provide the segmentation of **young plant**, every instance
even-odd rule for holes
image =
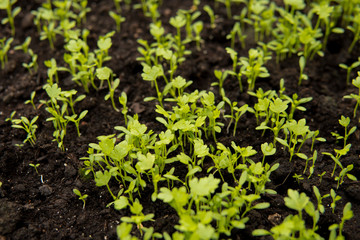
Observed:
[[[306,126],[306,121],[305,119],[301,119],[297,121],[293,119],[291,120],[286,122],[283,126],[284,131],[286,136],[285,139],[277,138],[275,139],[279,142],[284,146],[288,148],[290,155],[290,160],[288,161],[291,161],[295,153],[295,150],[298,154],[304,142],[309,138],[309,134],[308,134],[310,131],[308,126]],[[295,149],[298,144],[300,142],[297,152]]]
[[[36,72],[37,74],[38,67],[37,58],[38,60],[38,55],[34,53],[33,53],[32,49],[29,49],[29,54],[31,57],[31,62],[29,63],[22,63],[22,66],[26,68],[31,75],[35,74]]]
[[[120,97],[119,98],[119,102],[123,107],[122,111],[120,112],[122,113],[124,117],[125,125],[127,125],[127,115],[128,111],[127,102],[127,94],[124,92],[122,92]]]
[[[233,115],[227,115],[223,116],[226,117],[231,118],[231,122],[228,124],[230,125],[233,120],[235,121],[233,133],[233,136],[235,136],[237,128],[238,123],[241,116],[245,114],[248,110],[248,105],[246,104],[240,107],[237,107],[237,102],[233,102],[231,106],[232,111]]]
[[[286,206],[291,209],[297,211],[297,215],[289,215],[284,219],[282,223],[272,227],[270,231],[263,229],[258,229],[251,233],[255,236],[263,236],[270,235],[274,239],[293,239],[295,235],[297,239],[323,239],[316,231],[318,228],[318,223],[320,216],[320,209],[316,209],[313,203],[311,202],[309,197],[304,193],[300,193],[296,190],[288,189],[288,197],[284,198]],[[306,224],[302,214],[303,210],[312,218],[313,223],[311,228],[307,228],[307,224]],[[319,205],[322,206],[322,204]]]
[[[358,72],[358,76],[354,79],[352,80],[352,84],[359,89],[358,94],[352,94],[344,96],[344,98],[349,99],[354,99],[356,100],[356,104],[354,108],[353,116],[355,119],[358,107],[360,104],[360,72]],[[359,121],[360,123],[360,119],[359,117]]]
[[[37,168],[41,165],[39,163],[35,164],[30,163],[29,166],[33,167],[38,175],[40,175]]]
[[[230,42],[230,46],[233,50],[235,46],[236,37],[237,37],[241,45],[241,48],[245,49],[245,40],[247,36],[248,35],[243,34],[242,29],[241,31],[241,26],[239,22],[236,22],[233,27],[231,31],[226,37],[226,39],[230,39],[231,43]]]
[[[339,224],[334,224],[329,227],[330,233],[329,240],[345,239],[342,232],[344,225],[345,221],[350,220],[354,215],[352,210],[351,209],[352,206],[350,202],[347,202],[343,210],[343,215]],[[337,233],[337,228],[338,230],[338,236]]]
[[[13,42],[13,38],[6,39],[6,37],[5,37],[1,39],[0,40],[0,53],[1,69],[4,69],[6,64],[7,64],[8,60],[7,54],[10,49],[11,43]]]
[[[358,60],[354,62],[349,66],[343,63],[341,63],[340,62],[339,67],[346,70],[347,71],[346,80],[347,85],[351,84],[350,83],[350,79],[351,71],[355,68],[359,67],[360,65],[360,58],[358,58]]]
[[[348,165],[345,169],[344,167],[339,174],[340,175],[335,177],[335,181],[337,181],[337,189],[338,189],[340,185],[344,182],[344,178],[346,177],[353,181],[357,181],[357,179],[354,175],[347,173],[350,172],[353,168],[353,164]]]
[[[352,32],[353,32],[354,36],[353,40],[348,50],[349,53],[352,52],[353,49],[356,43],[359,41],[360,37],[360,16],[359,14],[355,14],[352,19],[353,24],[352,25],[348,25],[347,28],[349,30]]]
[[[35,111],[36,109],[36,107],[34,103],[34,99],[36,94],[36,91],[33,91],[30,96],[30,100],[25,101],[25,104],[29,104],[30,103]]]
[[[348,117],[344,117],[342,114],[341,119],[339,119],[339,124],[345,128],[344,132],[344,136],[341,135],[337,133],[333,132],[332,131],[332,135],[336,137],[336,140],[340,140],[343,139],[344,143],[343,147],[344,146],[345,148],[347,141],[348,137],[356,131],[357,127],[355,126],[353,126],[348,132],[348,127],[350,123],[350,118]]]
[[[144,222],[151,221],[155,215],[151,213],[146,215],[143,213],[143,207],[140,203],[138,199],[136,199],[131,206],[129,203],[130,211],[133,215],[130,217],[123,217],[122,216],[121,221],[128,223],[134,223],[137,227],[139,229],[141,236],[143,233],[143,225],[142,225]]]
[[[74,195],[75,193],[83,203],[83,209],[85,208],[86,200],[86,199],[88,196],[88,194],[81,194],[81,193],[78,189],[74,188],[73,191]]]
[[[203,23],[202,21],[198,21],[196,22],[192,25],[192,26],[195,33],[195,39],[194,37],[196,44],[198,52],[199,51],[201,50],[201,43],[203,40],[201,38],[200,34],[203,29]]]
[[[23,43],[23,44],[15,46],[14,49],[15,50],[21,50],[25,53],[23,54],[28,54],[29,48],[29,46],[31,42],[31,38],[32,37],[28,36]]]
[[[29,119],[27,117],[21,116],[20,119],[12,119],[12,116],[11,119],[12,127],[15,128],[19,129],[23,129],[27,134],[27,136],[23,143],[29,142],[32,146],[34,146],[36,141],[36,130],[38,127],[35,123],[37,120],[39,116],[35,116],[30,122]]]
[[[332,197],[332,201],[330,205],[330,206],[332,210],[333,215],[335,211],[336,203],[337,201],[341,200],[342,197],[336,194],[335,190],[331,189],[330,193],[331,199]]]
[[[270,76],[267,69],[264,65],[271,57],[267,56],[264,55],[264,51],[260,48],[256,49],[251,48],[248,53],[248,57],[240,57],[239,62],[239,63],[242,67],[242,74],[246,76],[247,77],[248,87],[248,91],[253,91],[255,87],[255,82],[258,77],[262,78],[266,78]]]
[[[118,14],[112,11],[109,11],[109,16],[115,21],[116,25],[116,31],[119,32],[120,32],[121,27],[121,23],[125,21],[126,20],[124,16],[123,18],[120,14]]]
[[[331,176],[333,176],[335,172],[337,166],[341,167],[342,170],[343,168],[343,167],[340,161],[340,158],[345,155],[347,154],[351,147],[351,144],[347,144],[344,148],[339,150],[340,149],[334,149],[336,156],[328,152],[322,152],[322,154],[327,155],[331,157],[335,163]]]
[[[17,7],[12,10],[13,5],[18,1],[16,0],[1,0],[0,3],[0,9],[3,9],[7,11],[7,18],[3,18],[1,22],[3,24],[9,23],[11,28],[11,32],[12,36],[15,36],[15,29],[14,18],[20,13],[21,9],[20,7]]]
[[[210,18],[210,26],[213,30],[216,26],[215,19],[216,19],[216,15],[215,15],[213,10],[212,9],[209,5],[205,5],[203,8],[204,11],[206,11]]]
[[[108,100],[110,97],[112,105],[115,111],[119,111],[115,104],[114,95],[116,89],[119,85],[120,83],[120,79],[118,78],[117,77],[114,81],[114,75],[115,75],[111,69],[107,67],[104,67],[96,69],[96,76],[102,81],[106,80],[108,84],[109,92],[105,97],[105,100]]]
[[[264,165],[264,161],[266,156],[270,156],[275,154],[276,153],[276,149],[271,142],[270,144],[266,142],[262,144],[261,145],[261,150],[263,154],[262,163],[263,167]]]

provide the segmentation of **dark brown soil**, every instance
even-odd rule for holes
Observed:
[[[70,127],[65,139],[66,152],[62,152],[52,140],[53,125],[45,120],[49,115],[38,102],[47,96],[41,88],[46,82],[47,75],[44,61],[54,57],[62,65],[63,43],[59,36],[55,44],[56,50],[51,50],[47,41],[40,41],[29,11],[39,8],[41,1],[18,1],[23,10],[16,18],[17,33],[12,46],[22,43],[27,35],[32,37],[31,49],[39,56],[39,72],[32,76],[20,65],[28,60],[22,52],[11,50],[8,55],[9,61],[5,70],[0,72],[0,180],[3,184],[0,189],[0,239],[116,239],[116,229],[121,217],[130,215],[127,210],[119,211],[105,207],[112,200],[106,188],[97,188],[93,180],[82,178],[78,171],[82,166],[81,158],[87,155],[88,144],[96,141],[97,136],[115,133],[114,126],[125,125],[122,114],[114,111],[109,103],[103,100],[108,90],[91,91],[83,102],[76,107],[79,112],[86,109],[90,111],[80,126],[82,137],[77,137],[75,128]],[[256,239],[250,235],[254,229],[261,228],[270,229],[273,225],[270,217],[277,213],[283,219],[293,212],[286,207],[283,200],[289,188],[305,192],[316,204],[316,199],[312,191],[312,186],[317,186],[322,194],[329,193],[331,188],[336,189],[336,181],[330,176],[334,163],[329,157],[320,154],[341,147],[341,142],[337,143],[331,132],[344,133],[338,122],[341,115],[352,117],[355,101],[344,100],[343,96],[356,91],[354,87],[346,85],[346,72],[338,67],[339,63],[351,64],[360,54],[359,45],[348,55],[347,49],[351,42],[351,33],[339,36],[331,35],[324,58],[317,57],[305,68],[310,80],[297,87],[298,69],[298,57],[293,57],[277,65],[273,59],[267,64],[271,77],[266,79],[258,79],[256,85],[266,90],[279,88],[279,80],[284,77],[287,96],[297,92],[300,97],[313,97],[313,101],[305,105],[308,111],[295,114],[295,119],[306,118],[311,130],[319,130],[321,136],[327,139],[327,143],[318,143],[315,147],[319,153],[313,177],[304,179],[298,184],[293,177],[293,173],[302,174],[304,162],[295,157],[290,164],[286,152],[278,151],[276,155],[267,160],[271,163],[280,162],[280,167],[273,175],[268,187],[278,191],[277,195],[263,197],[272,205],[268,209],[250,212],[246,229],[233,231],[232,239]],[[139,55],[137,51],[137,38],[152,39],[149,30],[150,19],[143,16],[141,10],[124,10],[126,22],[122,24],[121,32],[114,35],[110,53],[112,60],[106,64],[122,79],[116,94],[127,92],[130,114],[138,113],[140,121],[156,132],[164,128],[155,119],[155,102],[144,102],[143,97],[156,95],[148,82],[141,80],[142,66],[135,60]],[[176,72],[180,75],[195,82],[188,90],[203,89],[218,92],[216,87],[210,86],[216,79],[213,73],[215,69],[231,69],[231,61],[224,48],[231,45],[225,35],[231,30],[233,22],[227,20],[225,10],[217,9],[219,17],[216,29],[210,29],[207,13],[199,17],[205,22],[202,36],[204,43],[201,51],[197,51],[195,45],[191,45],[192,53]],[[360,184],[347,179],[336,192],[343,198],[337,204],[335,214],[330,213],[331,198],[324,199],[326,211],[320,218],[318,233],[328,239],[328,226],[340,222],[344,205],[351,201],[354,218],[345,224],[344,231],[346,239],[360,239]],[[84,26],[90,30],[89,45],[94,48],[98,37],[116,28],[107,13],[114,8],[112,0],[90,1],[91,11]],[[254,115],[248,114],[240,120],[238,134],[234,137],[224,129],[217,137],[218,141],[229,146],[232,140],[242,147],[250,145],[260,152],[260,144],[271,139],[270,135],[261,136],[261,132],[255,130],[256,125]],[[144,191],[141,198],[145,213],[155,213],[153,226],[157,232],[173,232],[178,219],[174,209],[160,201],[151,202],[152,188]],[[39,115],[36,146],[26,144],[20,148],[14,145],[21,143],[25,137],[25,133],[12,127],[5,120],[13,110],[17,111],[16,117],[25,116],[29,118]],[[353,144],[350,151],[342,160],[343,165],[355,164],[351,173],[360,179],[360,133],[358,129],[347,141]],[[190,9],[193,0],[165,1],[160,9],[162,22],[167,26],[168,19],[176,14],[177,9]],[[225,84],[226,95],[232,100],[248,104],[252,107],[256,99],[238,91],[237,80],[226,79]],[[60,81],[64,89],[76,88],[80,93],[84,91],[72,83],[68,75],[62,72]],[[74,187],[89,195],[85,209],[73,193]],[[29,99],[31,91],[36,91],[37,111],[23,102]],[[246,50],[237,45],[240,56],[247,56],[247,48],[256,46],[249,36]],[[7,25],[0,25],[0,38],[10,36],[10,30]],[[39,164],[39,177],[29,163]],[[327,171],[320,184],[318,174]],[[351,126],[360,125],[356,119],[352,119]],[[206,3],[213,6],[212,2],[203,0],[200,9]],[[0,11],[0,18],[5,17],[5,11]],[[259,153],[254,160],[261,160]]]

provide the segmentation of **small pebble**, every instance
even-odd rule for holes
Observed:
[[[44,196],[48,196],[52,194],[53,191],[51,187],[50,186],[45,184],[45,185],[40,186],[39,188],[40,194]]]

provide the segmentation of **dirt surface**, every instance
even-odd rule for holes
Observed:
[[[50,117],[38,100],[47,98],[42,88],[47,78],[46,68],[42,62],[54,57],[60,65],[64,64],[63,59],[62,39],[58,37],[55,43],[55,50],[51,50],[47,41],[40,41],[30,13],[41,5],[41,1],[18,1],[23,10],[16,19],[16,36],[12,46],[22,43],[27,35],[32,37],[30,48],[38,54],[39,72],[31,76],[21,64],[28,59],[22,52],[11,50],[8,55],[9,61],[5,70],[0,72],[0,180],[3,184],[0,189],[0,239],[116,239],[116,228],[122,216],[129,216],[129,210],[117,211],[106,206],[112,199],[105,187],[96,187],[93,180],[82,178],[78,170],[83,166],[82,157],[87,156],[88,144],[96,141],[96,136],[116,133],[113,127],[124,125],[123,114],[114,111],[108,101],[103,101],[108,89],[97,91],[91,90],[84,101],[77,105],[78,112],[87,109],[89,113],[80,125],[81,137],[77,137],[75,128],[70,125],[65,140],[66,151],[62,152],[52,140],[53,125],[45,120]],[[266,65],[270,73],[270,78],[256,80],[256,86],[265,89],[279,89],[279,80],[284,77],[287,96],[296,92],[301,97],[313,97],[312,101],[305,105],[307,111],[295,113],[295,119],[305,118],[311,130],[317,130],[328,141],[314,145],[318,152],[333,152],[333,148],[340,148],[342,143],[336,141],[331,132],[343,133],[343,128],[337,123],[341,115],[352,117],[355,101],[343,99],[344,95],[356,92],[354,87],[346,85],[346,72],[338,67],[339,63],[351,64],[360,54],[359,45],[349,55],[347,48],[351,42],[351,34],[347,32],[342,36],[331,35],[324,57],[316,57],[305,69],[310,79],[298,87],[298,60],[295,56],[277,65],[273,59]],[[144,17],[141,10],[123,10],[126,21],[122,26],[121,32],[114,35],[110,53],[112,60],[106,63],[121,79],[116,95],[123,91],[127,92],[130,114],[137,113],[141,122],[156,132],[163,130],[163,126],[156,121],[155,102],[144,102],[143,97],[156,95],[155,91],[148,82],[141,80],[142,66],[136,59],[139,55],[137,51],[137,38],[152,39],[149,30],[150,18]],[[293,212],[286,207],[283,200],[289,188],[305,192],[315,204],[316,200],[311,187],[316,185],[322,194],[329,193],[331,188],[336,189],[336,182],[330,175],[335,162],[329,157],[319,154],[313,176],[297,183],[293,177],[293,173],[302,174],[305,162],[296,157],[289,163],[287,152],[278,150],[275,156],[267,158],[268,163],[280,163],[280,168],[273,173],[268,188],[276,190],[278,194],[263,197],[272,205],[268,209],[251,211],[246,229],[233,231],[231,239],[256,239],[250,235],[254,229],[261,228],[269,229]],[[228,20],[223,6],[215,12],[219,16],[215,30],[210,28],[207,14],[203,12],[200,18],[205,23],[202,35],[204,42],[201,51],[197,51],[195,44],[190,44],[192,52],[176,73],[194,82],[188,90],[212,90],[217,94],[217,88],[210,85],[217,80],[213,73],[215,69],[230,69],[232,63],[224,48],[231,45],[226,36],[234,24]],[[346,239],[360,239],[360,184],[347,179],[336,192],[343,198],[338,203],[334,214],[330,213],[331,198],[323,199],[326,210],[320,218],[318,233],[327,239],[329,225],[340,222],[344,205],[351,201],[354,218],[345,224],[344,231]],[[273,136],[268,133],[262,136],[260,131],[255,131],[256,123],[253,114],[246,114],[239,123],[238,135],[234,137],[224,129],[216,138],[228,147],[233,140],[240,146],[252,146],[261,153],[260,145],[266,141],[270,142]],[[86,26],[91,32],[88,42],[94,48],[98,37],[116,28],[107,12],[114,9],[112,1],[91,1]],[[173,209],[159,200],[151,202],[152,188],[146,188],[141,197],[145,213],[155,213],[153,226],[157,232],[173,232],[178,217]],[[26,138],[25,133],[11,127],[11,123],[4,121],[15,109],[19,115],[31,118],[39,114],[37,136],[37,141],[34,147],[27,144],[20,148],[16,146]],[[354,164],[353,175],[360,179],[360,133],[358,129],[347,141],[352,144],[351,150],[342,160],[343,165]],[[161,19],[166,29],[170,31],[169,18],[176,14],[177,9],[190,9],[192,0],[167,1],[160,7]],[[227,79],[224,84],[226,95],[233,101],[254,105],[256,99],[240,92],[236,80]],[[66,73],[61,73],[60,80],[64,89],[76,88],[82,94],[84,90],[74,84]],[[74,187],[89,195],[85,209],[73,193]],[[36,91],[37,111],[23,102],[29,99],[31,91]],[[247,56],[247,48],[257,46],[249,36],[245,50],[236,45],[240,56]],[[10,36],[10,28],[6,25],[0,25],[0,37]],[[39,164],[39,175],[28,163]],[[203,0],[200,9],[206,4],[213,6],[213,2]],[[327,171],[320,184],[318,174]],[[359,125],[356,119],[352,119],[350,126]],[[261,161],[261,154],[258,154],[253,161]],[[304,151],[310,152],[310,146],[306,144]],[[0,18],[5,17],[5,11],[0,11]],[[225,179],[233,179],[225,174]]]

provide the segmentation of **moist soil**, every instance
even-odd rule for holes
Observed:
[[[29,61],[28,57],[20,51],[9,50],[7,67],[0,72],[0,180],[3,184],[0,189],[0,239],[116,239],[116,229],[121,217],[131,215],[128,210],[117,211],[106,205],[113,200],[104,187],[96,187],[93,180],[84,178],[79,171],[83,166],[81,158],[87,156],[88,144],[97,142],[97,136],[116,133],[113,127],[125,125],[123,115],[113,110],[109,101],[104,100],[107,89],[91,90],[83,101],[77,105],[77,111],[89,110],[80,127],[81,137],[77,137],[75,128],[69,125],[65,141],[66,151],[61,151],[52,140],[53,125],[45,120],[50,117],[38,100],[48,98],[42,87],[47,81],[47,70],[43,62],[55,57],[59,65],[63,65],[63,40],[59,36],[52,51],[47,41],[39,41],[39,35],[32,21],[31,10],[36,10],[42,1],[18,1],[23,10],[16,18],[16,35],[12,46],[21,44],[29,35],[32,39],[30,47],[38,56],[39,69],[36,74],[30,75],[21,63]],[[295,119],[305,118],[311,130],[320,130],[320,136],[326,138],[326,143],[316,143],[315,148],[319,152],[313,175],[309,180],[307,172],[299,183],[291,176],[302,173],[306,162],[296,157],[290,162],[288,154],[279,148],[275,155],[266,159],[271,164],[280,163],[280,167],[272,175],[268,187],[277,191],[277,195],[266,195],[262,198],[272,205],[264,210],[254,210],[249,213],[249,219],[244,230],[234,230],[230,239],[268,239],[252,237],[251,232],[259,228],[269,229],[294,212],[286,207],[283,200],[289,188],[304,192],[316,203],[311,186],[317,186],[322,195],[329,193],[331,188],[336,189],[336,181],[330,176],[335,162],[320,152],[333,152],[333,148],[342,148],[343,141],[336,141],[331,132],[345,133],[338,121],[341,115],[352,117],[355,102],[342,97],[357,91],[354,87],[346,84],[346,72],[337,66],[341,63],[350,64],[359,58],[360,50],[357,45],[350,55],[347,51],[353,35],[347,32],[341,35],[331,35],[324,57],[316,57],[305,69],[310,79],[298,87],[297,82],[299,72],[297,55],[277,64],[273,59],[266,66],[271,74],[269,78],[256,80],[256,88],[279,90],[279,80],[284,77],[287,96],[297,93],[302,98],[311,96],[314,100],[304,105],[308,111],[295,113]],[[107,64],[121,79],[120,86],[115,93],[118,97],[122,91],[127,92],[130,115],[138,114],[140,121],[157,133],[165,129],[156,119],[155,102],[143,102],[144,97],[157,95],[155,90],[141,78],[142,66],[136,59],[139,55],[136,40],[140,38],[153,41],[149,31],[150,18],[144,17],[141,10],[123,9],[123,15],[127,20],[121,25],[121,31],[113,36],[110,54],[112,58]],[[231,60],[225,50],[231,43],[225,38],[232,28],[234,22],[227,19],[225,8],[221,6],[215,11],[218,16],[216,28],[211,30],[207,14],[203,12],[200,18],[204,23],[204,29],[201,35],[204,41],[201,50],[197,50],[195,44],[188,44],[192,53],[175,73],[193,81],[188,91],[199,90],[214,91],[219,100],[217,87],[210,86],[216,79],[213,73],[215,69],[231,69]],[[344,232],[346,239],[360,239],[360,184],[347,179],[335,192],[342,197],[333,215],[330,208],[331,198],[322,200],[327,211],[320,217],[318,233],[327,239],[329,225],[340,222],[344,205],[351,201],[354,217],[345,223]],[[255,130],[256,122],[252,113],[241,117],[235,138],[224,129],[217,136],[218,141],[228,146],[233,141],[240,146],[253,146],[258,152],[253,161],[261,161],[261,143],[273,141],[270,133],[263,135]],[[83,26],[91,31],[87,42],[93,50],[99,36],[115,29],[114,21],[108,16],[108,10],[114,10],[113,2],[109,0],[89,2],[91,9]],[[144,225],[154,227],[155,231],[172,233],[179,218],[171,207],[160,200],[151,202],[152,187],[147,187],[140,195],[145,214],[155,213],[154,221]],[[11,123],[4,120],[17,110],[15,117],[26,116],[31,119],[38,114],[37,142],[34,147],[27,144],[17,147],[26,137],[24,132],[11,127]],[[353,144],[348,154],[341,160],[343,165],[353,164],[354,168],[351,173],[360,179],[360,132],[358,129],[347,141]],[[189,9],[193,2],[189,0],[165,1],[160,8],[161,20],[167,31],[174,31],[167,21],[180,9]],[[237,80],[229,78],[224,83],[226,95],[233,101],[253,106],[257,99],[239,91]],[[84,93],[83,89],[75,85],[68,74],[60,73],[60,84],[63,89],[75,89],[80,93]],[[237,43],[235,47],[240,56],[247,56],[248,48],[257,46],[248,31],[245,50]],[[89,195],[84,210],[82,204],[73,193],[74,187]],[[25,106],[24,101],[29,100],[31,91],[36,91],[36,110],[29,104]],[[10,28],[6,25],[0,25],[0,37],[10,36]],[[179,176],[185,172],[184,166],[174,164]],[[207,3],[214,8],[213,1],[202,1],[199,10]],[[310,143],[304,147],[304,153],[310,155]],[[351,118],[351,127],[359,124],[357,119]],[[30,163],[39,164],[38,175]],[[242,8],[234,7],[233,13],[238,14]],[[321,181],[317,174],[327,171]],[[224,173],[229,182],[233,183],[232,178]],[[138,230],[134,228],[132,233],[138,236]],[[5,17],[5,11],[1,11],[1,18]],[[212,164],[207,159],[204,164]],[[215,144],[209,139],[208,144]]]

